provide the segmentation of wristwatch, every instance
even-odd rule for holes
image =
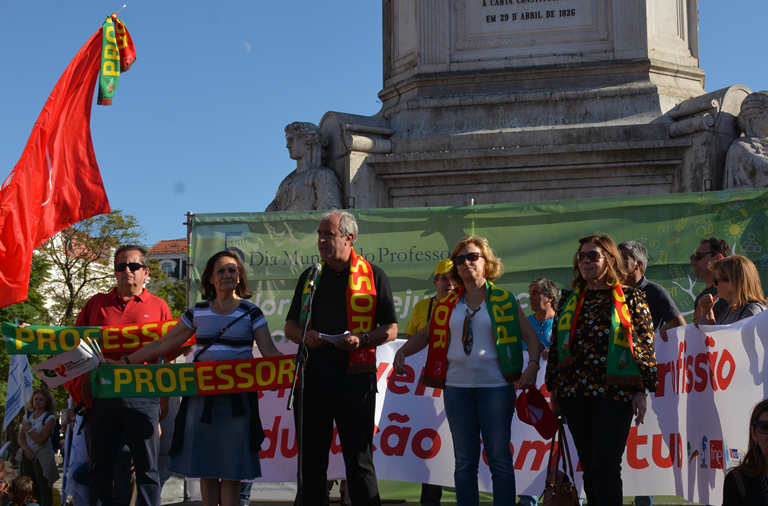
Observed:
[[[363,333],[362,339],[364,346],[368,346],[370,341],[370,339],[369,334],[365,333],[364,335]]]

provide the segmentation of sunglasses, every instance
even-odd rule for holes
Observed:
[[[482,256],[478,253],[474,252],[475,253],[469,253],[465,255],[459,255],[453,258],[453,262],[458,266],[463,265],[466,261],[475,262]]]
[[[753,428],[754,426],[755,430],[761,434],[768,435],[768,421],[762,420],[758,420],[753,423]]]
[[[596,251],[591,251],[589,252],[579,252],[576,257],[578,262],[583,263],[586,259],[593,263],[598,262],[601,258],[605,257]]]
[[[703,257],[705,255],[711,255],[716,253],[710,251],[710,252],[699,253],[695,253],[690,256],[691,261],[700,261]]]
[[[718,286],[718,283],[721,282],[728,282],[731,280],[725,279],[718,279],[717,277],[713,277],[713,280],[714,286]]]
[[[126,267],[130,269],[131,272],[134,272],[138,270],[144,268],[148,268],[140,263],[133,263],[121,263],[115,264],[115,272],[121,272],[125,271]]]

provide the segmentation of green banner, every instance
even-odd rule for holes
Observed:
[[[93,339],[99,341],[101,334],[101,327],[96,326],[78,327],[62,327],[32,326],[22,327],[3,321],[0,327],[7,352],[11,354],[60,354],[73,349],[79,346],[82,338]]]
[[[524,307],[528,307],[528,285],[534,278],[545,277],[551,279],[561,288],[569,288],[573,275],[573,259],[580,237],[597,233],[609,234],[617,243],[633,239],[646,245],[650,256],[645,277],[666,287],[689,322],[695,297],[705,288],[704,283],[694,278],[689,258],[703,238],[715,236],[727,240],[735,252],[755,262],[763,279],[768,272],[768,236],[767,223],[768,193],[764,189],[697,193],[623,197],[460,207],[350,210],[357,218],[359,229],[355,250],[387,273],[393,287],[401,337],[416,302],[435,293],[431,279],[436,263],[449,255],[456,242],[467,233],[485,236],[504,263],[505,273],[495,284],[513,292]],[[303,270],[319,261],[316,232],[322,213],[314,212],[199,214],[193,217],[190,249],[193,302],[200,300],[199,279],[209,257],[225,248],[235,250],[244,261],[254,302],[265,314],[276,343],[284,340],[283,328],[298,277]]]

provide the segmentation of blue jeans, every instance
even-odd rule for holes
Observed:
[[[494,506],[514,506],[516,497],[513,459],[510,447],[511,425],[515,404],[515,384],[492,388],[464,388],[447,386],[444,391],[444,404],[454,446],[455,466],[454,476],[457,502],[463,506],[477,506],[479,502],[478,469],[481,452],[481,437],[491,472],[494,502]]]

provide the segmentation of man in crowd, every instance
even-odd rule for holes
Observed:
[[[326,499],[327,468],[335,420],[342,448],[351,503],[377,506],[381,504],[373,462],[373,445],[376,383],[375,347],[395,339],[397,334],[397,321],[390,283],[383,271],[353,252],[353,245],[359,232],[355,219],[349,212],[336,210],[324,214],[318,229],[318,249],[324,265],[316,281],[316,292],[313,300],[310,323],[304,340],[309,350],[305,372],[302,413],[294,412],[294,418],[303,417],[303,490],[299,490],[307,506],[323,506]],[[292,342],[300,343],[307,312],[304,295],[309,293],[309,268],[300,276],[286,321],[285,334]],[[333,344],[321,339],[320,334],[339,335],[348,331],[350,335]]]
[[[648,254],[645,246],[635,241],[627,241],[620,244],[619,248],[623,258],[628,275],[626,281],[627,285],[641,290],[645,292],[648,305],[651,312],[654,328],[658,329],[663,342],[668,340],[667,331],[672,328],[685,325],[685,320],[667,291],[660,285],[644,277],[648,260]]]
[[[695,308],[694,319],[700,316],[699,305],[700,300],[706,293],[717,297],[717,288],[714,284],[714,273],[708,269],[710,263],[720,260],[733,254],[730,245],[724,240],[714,237],[701,239],[701,244],[691,256],[691,264],[693,267],[695,277],[706,283],[706,289],[699,294],[695,300]],[[713,308],[714,315],[717,320],[720,315],[728,306],[728,302],[722,299],[718,299]]]
[[[160,408],[158,398],[94,399],[86,423],[86,433],[89,451],[89,502],[91,506],[113,506],[113,483],[118,452],[126,441],[129,448],[135,472],[139,506],[161,506],[161,490],[158,471],[159,436],[158,431]],[[138,324],[172,319],[172,315],[165,301],[149,293],[143,286],[149,275],[148,249],[137,245],[122,245],[116,250],[114,258],[117,287],[107,294],[100,293],[93,296],[86,304],[77,319],[76,326],[97,326]],[[119,354],[104,353],[106,358],[121,360]],[[77,386],[69,385],[70,393]]]
[[[414,307],[413,312],[405,330],[406,338],[409,338],[428,324],[430,321],[437,303],[441,300],[456,286],[450,275],[454,263],[449,258],[439,261],[435,269],[432,281],[436,289],[436,295],[430,298],[419,301]],[[422,484],[421,502],[422,506],[440,506],[442,494],[442,486],[429,484]]]

